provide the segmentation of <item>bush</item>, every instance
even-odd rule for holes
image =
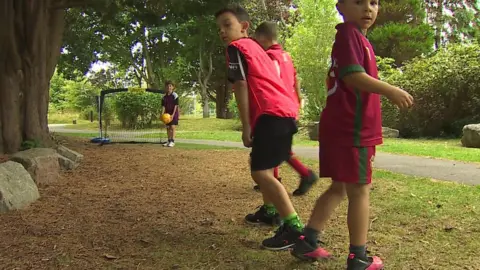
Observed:
[[[93,112],[93,121],[98,120],[98,111],[97,107],[92,105],[85,108],[81,111],[79,117],[83,120],[90,120],[90,113]]]
[[[153,121],[160,116],[162,110],[161,101],[161,96],[157,94],[141,92],[139,93],[123,92],[116,95],[113,101],[113,104],[117,117],[121,123],[123,128],[136,129],[148,128],[152,127]]]
[[[238,119],[239,117],[238,107],[236,102],[235,98],[232,98],[229,100],[228,109],[232,114],[233,116],[233,118]]]
[[[402,73],[393,73],[388,76],[387,81],[406,90],[414,96],[415,106],[407,112],[398,113],[396,108],[390,105],[385,99],[383,104],[384,124],[399,129],[402,135],[406,137],[441,137],[460,136],[464,124],[480,122],[480,48],[479,44],[463,45],[456,44],[439,50],[435,54],[428,57],[417,58],[407,63],[402,69]]]

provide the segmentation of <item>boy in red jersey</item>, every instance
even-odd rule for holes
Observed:
[[[278,70],[279,74],[285,85],[291,93],[291,98],[300,104],[301,100],[300,86],[297,79],[297,74],[292,60],[289,54],[283,50],[282,46],[277,41],[278,36],[277,31],[277,25],[273,22],[264,22],[259,25],[255,31],[255,40],[266,50],[267,54],[274,62]],[[318,176],[312,171],[307,168],[291,153],[291,157],[288,161],[289,165],[293,168],[300,174],[301,178],[299,187],[293,192],[294,197],[306,194],[313,184],[318,180]],[[274,170],[274,176],[278,179],[280,179],[278,173],[278,166]],[[258,189],[258,184],[254,189]]]
[[[332,51],[332,64],[328,74],[328,85],[327,103],[320,120],[320,149],[319,153],[321,177],[329,177],[333,180],[330,188],[321,195],[316,204],[302,237],[298,239],[291,254],[302,260],[315,260],[331,256],[327,251],[318,245],[318,234],[323,230],[328,219],[340,202],[347,196],[349,201],[347,220],[350,238],[350,249],[347,264],[347,270],[367,270],[383,269],[383,262],[379,257],[367,257],[366,247],[369,221],[369,196],[373,162],[376,145],[382,144],[381,112],[380,95],[384,95],[394,104],[403,109],[413,106],[413,97],[403,90],[378,80],[378,72],[374,52],[371,45],[365,36],[369,28],[375,21],[378,11],[378,0],[338,0],[337,7],[345,22],[336,26],[337,32]]]
[[[228,78],[234,85],[235,97],[237,102],[243,129],[242,138],[244,145],[252,148],[250,165],[252,178],[261,188],[264,204],[257,213],[247,215],[245,219],[247,223],[276,225],[280,223],[280,218],[283,223],[277,231],[274,237],[266,239],[262,242],[263,247],[270,250],[282,250],[291,247],[300,236],[304,226],[300,220],[284,187],[273,175],[273,169],[290,158],[293,135],[297,132],[295,118],[298,112],[298,102],[290,98],[290,90],[287,90],[279,76],[274,64],[259,44],[248,37],[249,19],[248,13],[242,7],[236,6],[218,11],[215,16],[221,38],[227,44],[228,72]]]

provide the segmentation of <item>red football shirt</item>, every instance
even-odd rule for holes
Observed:
[[[355,24],[349,23],[343,23],[336,26],[337,32],[332,50],[332,62],[327,79],[327,99],[326,106],[322,112],[319,127],[319,139],[321,143],[360,147],[374,146],[382,143],[382,127],[380,95],[368,92],[361,89],[348,87],[343,81],[342,78],[349,74],[356,72],[365,72],[374,78],[378,78],[378,74],[377,65],[374,52],[370,43],[367,39],[360,31]]]
[[[292,98],[298,102],[299,102],[295,87],[296,83],[296,71],[292,60],[289,54],[283,50],[280,44],[274,44],[266,51],[269,56],[272,60],[276,62],[277,68],[279,68],[280,76],[288,90],[291,90]]]

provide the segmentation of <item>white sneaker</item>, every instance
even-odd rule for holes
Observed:
[[[174,147],[175,143],[173,142],[169,142],[167,145],[167,147]]]

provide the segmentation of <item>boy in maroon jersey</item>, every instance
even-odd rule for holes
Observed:
[[[255,31],[255,40],[266,50],[267,54],[274,62],[285,85],[291,93],[291,98],[300,104],[301,100],[300,86],[297,79],[297,74],[292,60],[289,54],[283,50],[282,46],[277,41],[278,36],[277,33],[277,25],[273,22],[264,22],[258,26]],[[293,192],[294,197],[306,194],[313,184],[318,180],[318,176],[312,171],[307,168],[291,153],[291,156],[288,162],[291,167],[300,174],[301,178],[299,187]],[[278,167],[274,169],[274,176],[278,179],[280,179],[278,173]],[[254,187],[258,190],[258,185]]]
[[[167,80],[165,83],[166,94],[162,97],[162,114],[167,113],[171,115],[172,119],[167,125],[166,123],[167,130],[168,142],[165,146],[170,147],[174,147],[175,143],[175,130],[178,125],[179,121],[179,112],[178,108],[179,104],[179,98],[178,93],[174,92],[175,86],[172,81]]]
[[[298,102],[290,98],[290,92],[284,85],[277,72],[275,65],[257,42],[248,38],[249,18],[248,14],[242,7],[236,6],[218,11],[215,16],[221,38],[227,44],[228,72],[228,78],[234,85],[235,97],[237,102],[243,129],[242,138],[244,145],[252,148],[250,165],[252,178],[261,188],[264,204],[255,214],[250,214],[245,217],[246,223],[276,225],[283,221],[275,236],[264,240],[262,244],[266,249],[275,250],[282,250],[291,247],[300,236],[304,226],[300,220],[284,187],[273,175],[273,169],[290,158],[293,135],[297,132],[295,118],[298,112]]]
[[[350,249],[347,264],[347,270],[367,270],[383,269],[383,263],[379,257],[367,257],[366,247],[369,219],[369,196],[373,162],[376,145],[382,144],[381,112],[380,95],[384,95],[394,104],[403,109],[413,105],[413,97],[403,90],[378,80],[378,72],[374,52],[371,45],[365,36],[369,28],[375,21],[378,11],[378,0],[339,0],[336,7],[344,19],[344,23],[337,25],[337,32],[332,50],[332,64],[328,74],[327,84],[328,88],[326,106],[321,115],[319,130],[320,151],[319,152],[321,177],[329,177],[333,180],[329,189],[320,196],[302,236],[297,241],[291,254],[302,260],[313,260],[330,257],[329,253],[318,245],[317,235],[323,230],[328,219],[340,202],[347,196],[349,201],[347,220],[350,238]]]

